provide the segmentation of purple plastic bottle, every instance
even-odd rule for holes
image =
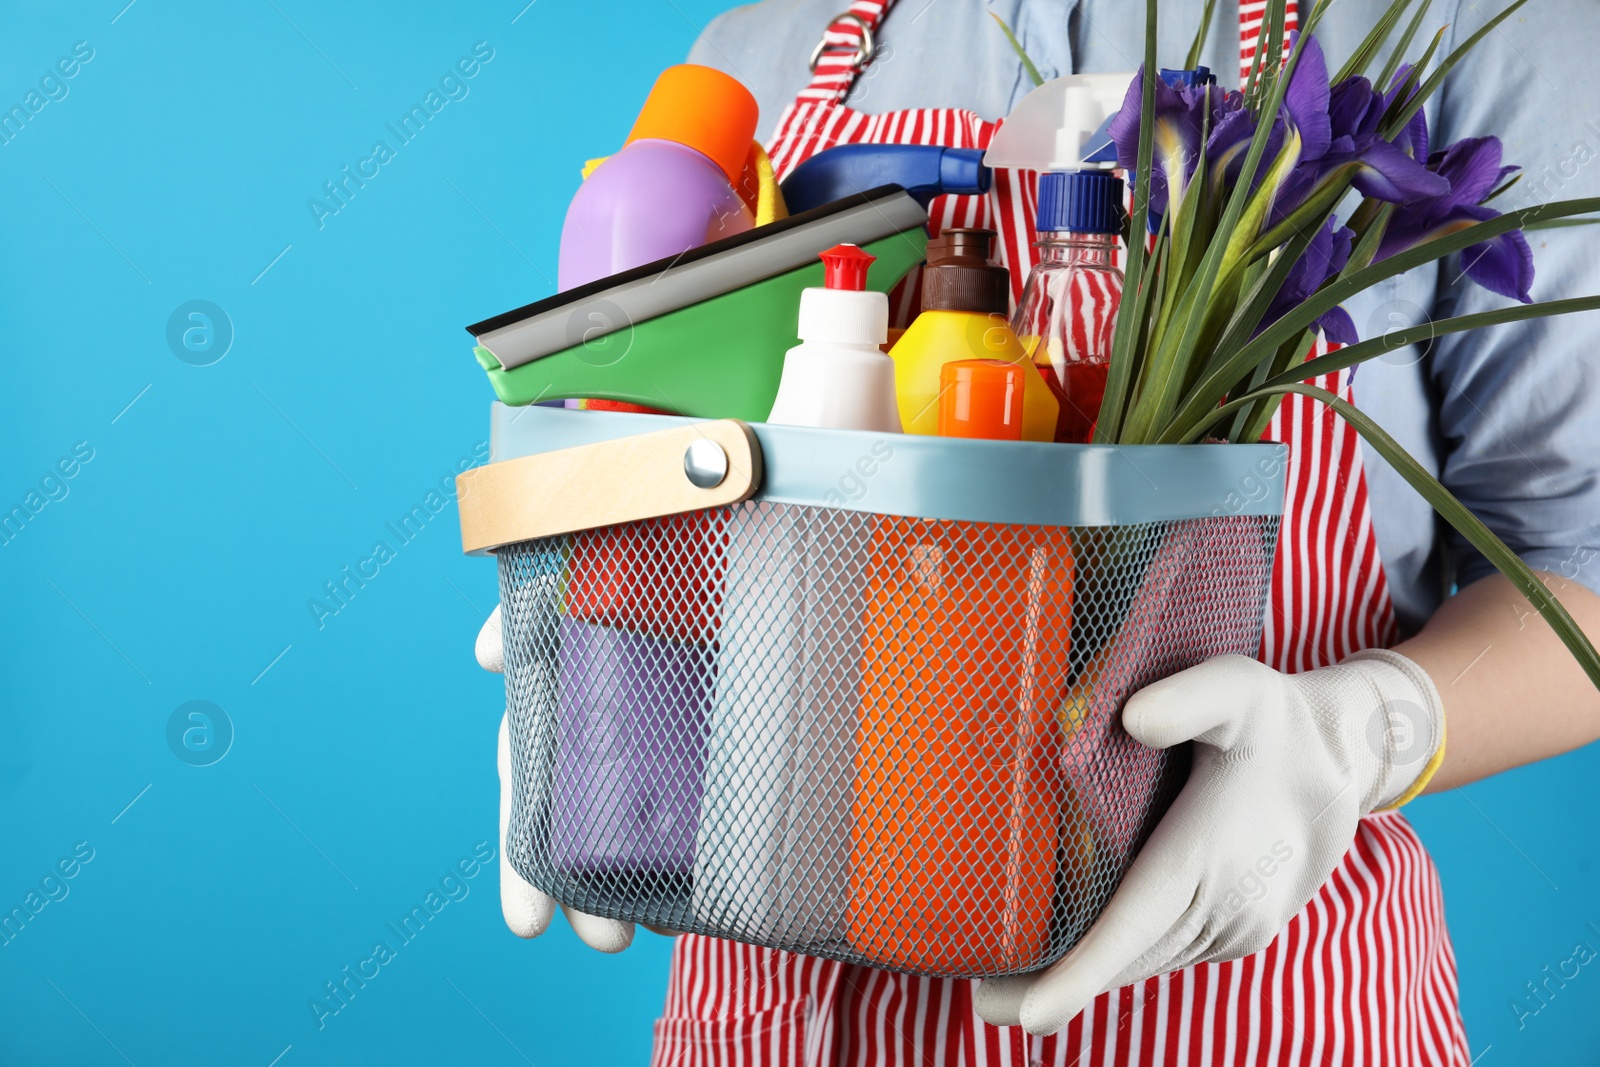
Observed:
[[[712,679],[706,647],[566,618],[560,624],[558,721],[549,828],[552,861],[575,875],[626,871],[670,875],[691,873],[701,799]],[[757,103],[743,84],[713,68],[682,64],[661,73],[624,147],[597,167],[583,183],[568,209],[561,240],[558,287],[563,291],[751,229],[755,220],[736,189],[751,151],[757,119]],[[570,579],[582,588],[587,580],[580,571]]]
[[[562,618],[558,664],[560,710],[550,821],[551,858],[558,867],[574,874],[612,872],[691,873],[702,792],[706,725],[711,690],[710,654],[702,647]]]
[[[650,139],[633,141],[602,164],[583,182],[567,213],[561,241],[558,283],[562,291],[653,261],[666,258],[751,228],[753,216],[721,170],[699,151],[671,141]]]
[[[757,117],[757,102],[740,82],[711,68],[687,64],[666,69],[656,82],[623,148],[598,166],[583,183],[568,208],[561,239],[558,286],[563,291],[748,230],[755,220],[737,190],[753,143]]]

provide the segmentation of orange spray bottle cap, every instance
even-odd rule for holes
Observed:
[[[680,64],[665,69],[656,81],[626,141],[658,139],[680,143],[705,155],[723,171],[732,186],[737,187],[751,151],[758,121],[758,104],[744,84],[717,69],[693,64]]]
[[[825,287],[832,290],[864,291],[866,287],[867,270],[876,257],[853,244],[840,244],[819,254],[824,265],[825,275]]]
[[[940,436],[1019,441],[1022,435],[1026,374],[1038,372],[1032,368],[1000,360],[976,359],[950,362],[941,367],[938,430]]]

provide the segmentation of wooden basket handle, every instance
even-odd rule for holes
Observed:
[[[750,426],[734,419],[702,422],[493,463],[464,472],[456,480],[464,552],[478,554],[517,542],[742,502],[756,493],[762,479],[762,453]]]

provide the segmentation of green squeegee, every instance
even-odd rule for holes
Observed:
[[[925,209],[899,188],[885,187],[705,246],[680,257],[628,271],[469,327],[479,342],[474,352],[500,400],[512,405],[573,398],[593,398],[636,403],[688,416],[763,421],[772,407],[787,350],[800,342],[796,334],[800,292],[823,284],[823,267],[816,255],[839,242],[855,243],[877,258],[868,272],[868,287],[886,293],[923,259],[926,245]]]

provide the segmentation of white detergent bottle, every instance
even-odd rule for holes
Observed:
[[[705,785],[696,848],[692,900],[696,918],[736,935],[796,949],[842,942],[849,891],[848,862],[865,603],[864,566],[870,543],[871,519],[868,513],[757,501],[741,504],[729,522],[725,585]],[[827,288],[806,288],[801,297],[798,332],[803,343],[790,350],[769,422],[898,434],[901,428],[895,394],[893,361],[880,349],[887,336],[888,308],[886,294],[864,290],[866,270],[874,258],[851,244],[823,252]],[[862,462],[875,465],[893,461],[893,442],[884,437],[862,441]]]
[[[825,268],[825,288],[805,288],[800,299],[798,334],[802,343],[787,352],[777,394],[767,421],[778,424],[900,433],[901,427],[895,395],[894,363],[880,348],[887,339],[888,301],[885,293],[865,290],[867,269],[876,258],[852,244],[840,244],[820,254]]]

